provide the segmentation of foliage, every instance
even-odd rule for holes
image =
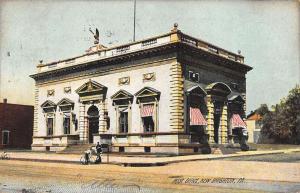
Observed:
[[[300,85],[296,85],[296,87],[292,89],[289,93],[287,97],[282,99],[279,104],[273,105],[270,111],[266,105],[262,105],[256,112],[262,116],[261,122],[262,126],[262,135],[275,140],[275,142],[282,143],[287,143],[300,144]]]

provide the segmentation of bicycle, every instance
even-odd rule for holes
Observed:
[[[10,158],[8,154],[6,153],[8,152],[3,152],[0,157],[1,160],[9,160]]]
[[[86,155],[84,155],[86,154],[82,155],[80,159],[80,163],[83,165],[88,165],[90,163],[95,163],[95,159],[93,155],[91,154],[88,155],[88,160],[86,160]]]
[[[95,162],[93,163],[98,164],[102,163],[102,151],[98,153],[97,153]]]

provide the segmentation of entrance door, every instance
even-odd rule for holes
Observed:
[[[97,134],[99,129],[99,112],[97,107],[93,105],[93,106],[90,107],[87,112],[88,116],[89,126],[89,143],[93,143],[93,134]]]
[[[218,143],[219,135],[220,118],[220,114],[214,114],[214,139],[215,143]]]
[[[214,110],[214,139],[215,143],[218,143],[219,141],[219,132],[220,122],[222,109],[222,105],[223,103],[219,101],[216,101],[214,104],[215,109]]]
[[[93,134],[97,134],[98,133],[99,125],[99,117],[90,117],[89,120],[89,143],[93,143]]]

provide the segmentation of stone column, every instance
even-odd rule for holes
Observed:
[[[183,78],[183,74],[182,67],[180,63],[173,63],[170,68],[170,89],[170,125],[171,131],[176,132],[183,132],[184,130],[184,89],[183,82],[184,84]]]
[[[107,127],[106,122],[105,115],[104,111],[105,113],[105,102],[103,101],[102,100],[99,104],[99,131],[98,129],[99,133],[100,134],[106,133],[105,132]]]
[[[230,110],[230,106],[228,106],[228,111],[227,109],[228,114],[227,112],[228,116],[227,114],[228,119],[227,122],[228,128],[227,126],[228,130],[228,135],[232,135],[230,136],[232,137],[228,138],[228,143],[233,144],[232,131],[232,129],[230,121],[232,114]]]
[[[86,125],[85,109],[85,105],[82,103],[80,103],[79,112],[79,129],[80,141],[85,142],[83,143],[87,142],[87,133],[86,135],[87,131],[86,127],[87,123]]]
[[[208,111],[207,120],[207,134],[209,134],[209,143],[214,143],[214,105],[213,103],[210,95],[207,95],[207,107]]]
[[[227,136],[228,138],[227,133],[228,129],[227,120],[227,104],[224,104],[222,111],[221,118],[221,141],[220,139],[221,144],[225,144],[229,141],[226,140],[228,139]]]
[[[242,93],[242,97],[245,102],[244,101],[243,108],[243,116],[247,117],[245,116],[246,108],[246,93]]]
[[[33,136],[38,136],[38,122],[42,120],[41,118],[39,121],[39,112],[38,112],[40,107],[39,104],[39,89],[37,85],[36,85],[34,97],[35,102],[34,103],[34,114],[33,129]]]
[[[60,112],[56,113],[56,134],[59,135],[63,135],[64,133],[64,127],[63,122],[64,114],[63,112]]]

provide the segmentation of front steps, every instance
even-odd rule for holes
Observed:
[[[68,145],[64,150],[60,151],[56,152],[58,153],[69,154],[82,154],[91,147],[93,147],[96,145],[92,144],[77,144],[73,145]]]

